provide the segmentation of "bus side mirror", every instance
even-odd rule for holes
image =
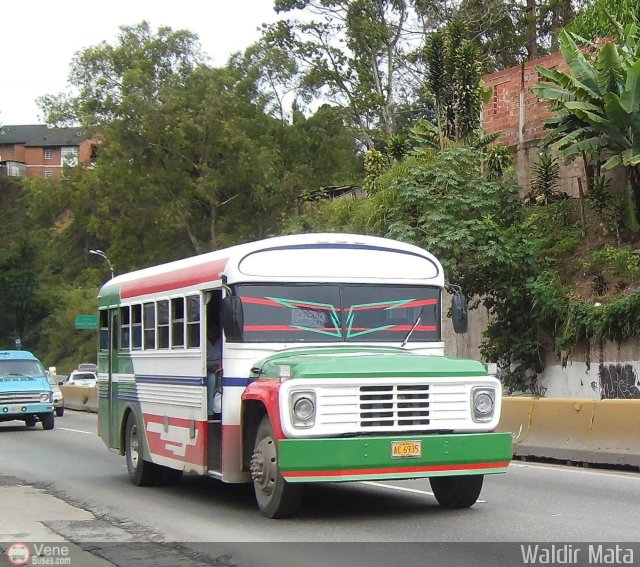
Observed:
[[[243,309],[240,297],[236,296],[228,296],[223,298],[221,308],[221,322],[227,340],[242,340],[244,324]]]
[[[466,298],[460,291],[452,296],[452,303],[451,314],[454,332],[457,334],[463,334],[467,332],[468,328],[468,314]]]

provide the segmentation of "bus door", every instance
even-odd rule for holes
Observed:
[[[115,362],[113,358],[117,356],[118,348],[118,336],[119,320],[118,309],[113,309],[109,311],[109,345],[107,362],[108,368],[108,388],[107,386],[108,397],[109,447],[115,448],[119,442],[119,434],[117,438],[116,436],[119,431],[119,425],[116,421],[115,403],[116,389],[114,386],[114,376]]]
[[[208,428],[207,464],[210,471],[221,471],[221,451],[222,419],[221,410],[223,369],[222,364],[223,359],[222,352],[223,335],[220,323],[220,310],[222,295],[222,290],[208,290],[204,295],[205,311],[204,329],[205,333],[204,339],[206,358],[206,377]]]

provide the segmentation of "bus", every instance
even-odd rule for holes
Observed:
[[[359,235],[333,233],[281,236],[235,246],[117,276],[99,290],[98,433],[109,448],[125,457],[130,479],[136,486],[177,483],[184,472],[207,475],[226,483],[252,483],[259,510],[269,518],[289,517],[297,510],[305,483],[428,478],[439,505],[449,508],[472,507],[481,492],[484,475],[505,472],[513,454],[511,434],[494,432],[500,418],[501,386],[480,361],[445,358],[442,332],[444,275],[440,261],[422,248],[390,239]],[[461,294],[453,294],[452,316],[459,330],[466,331],[466,305]]]

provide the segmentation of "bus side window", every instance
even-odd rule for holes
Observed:
[[[144,309],[143,320],[144,344],[144,350],[155,349],[156,345],[156,326],[155,303],[151,302],[152,303],[145,303],[143,309]]]
[[[186,318],[187,332],[187,348],[198,348],[200,345],[200,296],[189,296],[186,298],[187,308]]]
[[[103,310],[99,312],[100,326],[100,351],[108,351],[109,347],[109,331],[108,327],[109,315],[109,310]]]
[[[158,333],[157,338],[158,343],[157,348],[161,349],[165,349],[169,348],[169,301],[167,300],[157,301],[157,329]]]

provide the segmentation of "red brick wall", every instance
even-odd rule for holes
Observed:
[[[483,127],[486,133],[503,132],[499,142],[509,146],[515,146],[521,143],[539,140],[544,136],[543,120],[553,115],[548,111],[545,103],[540,102],[530,88],[540,81],[535,66],[539,65],[548,68],[558,68],[566,71],[566,66],[560,52],[545,57],[526,62],[521,65],[487,75],[483,77],[485,84],[493,90],[492,99],[483,106]],[[524,108],[520,107],[523,98]]]
[[[482,118],[483,128],[487,134],[498,132],[502,134],[497,142],[511,147],[514,151],[514,162],[518,183],[524,195],[531,190],[532,167],[538,160],[539,151],[538,142],[546,135],[543,121],[553,115],[547,108],[547,104],[540,101],[531,89],[539,80],[536,65],[566,71],[567,67],[560,53],[554,53],[548,56],[525,62],[521,65],[487,75],[483,77],[485,84],[493,90],[492,99],[484,105]],[[581,160],[576,160],[570,164],[564,164],[560,159],[560,184],[558,189],[572,196],[579,195],[578,178],[585,178]]]

